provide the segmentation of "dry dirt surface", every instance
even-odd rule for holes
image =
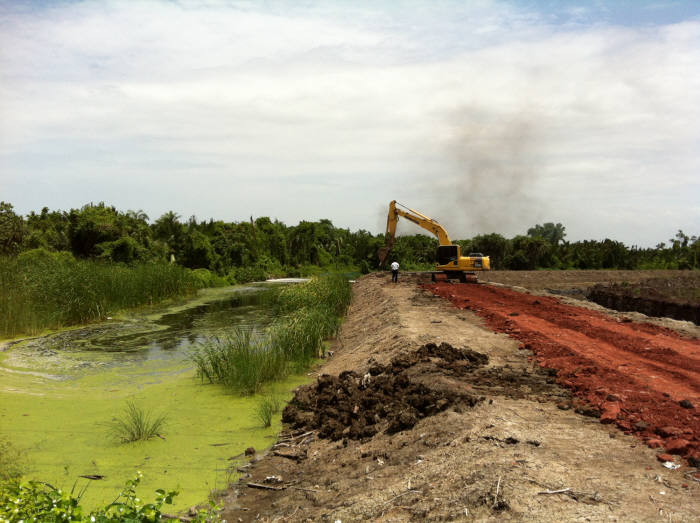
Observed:
[[[404,277],[395,285],[386,274],[364,276],[355,284],[354,299],[331,358],[319,368],[316,381],[300,388],[282,415],[287,427],[273,447],[241,467],[242,477],[224,496],[226,521],[694,521],[700,517],[700,477],[693,461],[698,444],[698,363],[700,347],[695,326],[675,322],[681,332],[607,313],[600,307],[575,307],[571,298],[545,296],[547,289],[568,289],[560,281],[531,286],[536,294],[514,291],[503,284],[523,287],[524,281],[504,282],[500,285],[439,283],[429,289],[416,277]],[[675,441],[668,467],[656,457]],[[569,288],[584,288],[598,282],[590,281]],[[648,402],[639,389],[648,390]]]

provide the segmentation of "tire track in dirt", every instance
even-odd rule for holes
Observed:
[[[457,307],[474,311],[494,330],[508,334],[522,343],[522,347],[532,350],[539,364],[557,370],[557,381],[572,390],[577,397],[593,407],[592,413],[599,412],[602,422],[614,423],[627,433],[634,433],[654,448],[663,447],[667,452],[682,455],[694,463],[700,456],[700,341],[682,338],[668,329],[652,325],[618,321],[598,312],[563,304],[555,298],[529,295],[505,288],[482,285],[460,285],[438,283],[424,288],[447,299]]]

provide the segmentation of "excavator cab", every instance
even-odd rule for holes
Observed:
[[[448,264],[458,265],[458,261],[460,257],[460,245],[442,245],[437,247],[437,259],[439,265],[450,265]]]

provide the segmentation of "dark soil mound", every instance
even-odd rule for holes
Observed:
[[[475,351],[458,349],[444,342],[439,346],[431,343],[421,347],[416,351],[395,358],[389,366],[373,365],[365,376],[347,370],[338,376],[321,375],[316,384],[300,387],[283,413],[283,422],[290,424],[295,428],[318,429],[318,436],[333,440],[370,438],[382,430],[390,434],[412,428],[420,419],[434,415],[456,404],[471,407],[481,400],[472,395],[443,389],[436,389],[410,378],[406,371],[418,364],[450,369],[454,372],[467,371],[488,363],[488,357]]]
[[[634,284],[626,283],[597,284],[589,289],[587,293],[588,299],[606,307],[621,311],[635,311],[643,313],[649,316],[666,317],[693,322],[700,325],[700,275],[665,279],[660,278],[645,280]]]

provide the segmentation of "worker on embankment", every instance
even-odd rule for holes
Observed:
[[[391,263],[392,277],[392,281],[393,283],[397,283],[398,279],[399,263],[395,261]]]

